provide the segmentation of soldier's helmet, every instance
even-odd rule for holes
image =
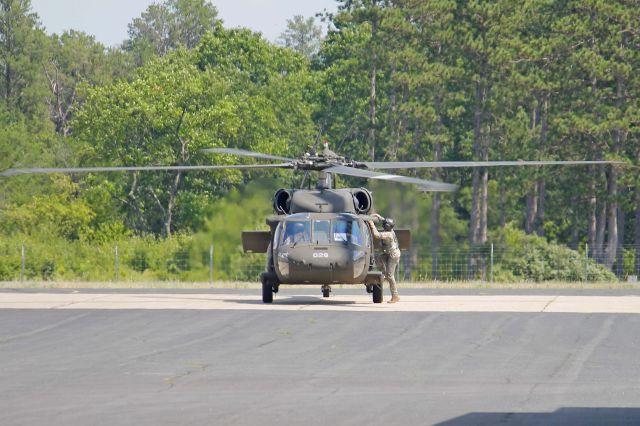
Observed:
[[[395,224],[392,218],[386,218],[383,222],[382,224],[385,231],[390,231],[394,228]]]

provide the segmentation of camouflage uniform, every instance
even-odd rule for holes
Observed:
[[[383,252],[382,254],[376,256],[376,261],[378,265],[383,273],[383,278],[389,282],[390,290],[393,297],[397,298],[398,296],[397,287],[395,279],[395,273],[401,254],[396,236],[394,231],[378,231],[374,223],[370,220],[369,224],[374,238],[381,241]]]

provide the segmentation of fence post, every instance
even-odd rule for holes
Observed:
[[[119,261],[118,246],[116,243],[115,248],[115,282],[118,282],[119,278]]]
[[[439,274],[438,275],[439,259],[438,254],[439,253],[435,252],[432,257],[432,280],[436,280],[437,282],[438,278]]]
[[[493,283],[493,276],[494,258],[494,245],[495,244],[491,243],[490,248],[490,283]]]
[[[210,246],[209,257],[209,280],[210,284],[213,284],[214,274],[214,247],[213,242]]]
[[[21,248],[21,264],[20,281],[22,282],[24,281],[25,271],[26,251],[25,244],[23,241]]]
[[[588,257],[589,250],[589,246],[587,242],[585,245],[585,272],[584,281],[587,282],[588,282],[588,266],[589,256]]]

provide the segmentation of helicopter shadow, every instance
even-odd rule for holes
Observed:
[[[506,412],[473,412],[436,424],[436,426],[456,426],[511,425],[521,426],[526,425],[586,425],[590,426],[611,425],[640,425],[640,408],[618,407],[564,407],[552,412],[522,412],[518,413]]]
[[[319,306],[331,306],[350,305],[354,305],[358,303],[357,301],[349,300],[332,300],[319,297],[301,296],[286,296],[286,298],[280,299],[275,298],[272,305],[295,306],[306,306],[310,305]],[[226,299],[224,303],[230,303],[250,305],[265,305],[262,301],[257,299],[255,300]]]

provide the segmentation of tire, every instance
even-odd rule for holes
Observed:
[[[322,292],[324,298],[329,298],[330,296],[331,290],[328,288],[324,288],[323,287]]]
[[[373,287],[373,303],[382,303],[383,301],[383,293],[382,284],[374,284]]]
[[[262,280],[262,299],[263,303],[272,303],[273,301],[273,287],[270,281],[266,280]]]

